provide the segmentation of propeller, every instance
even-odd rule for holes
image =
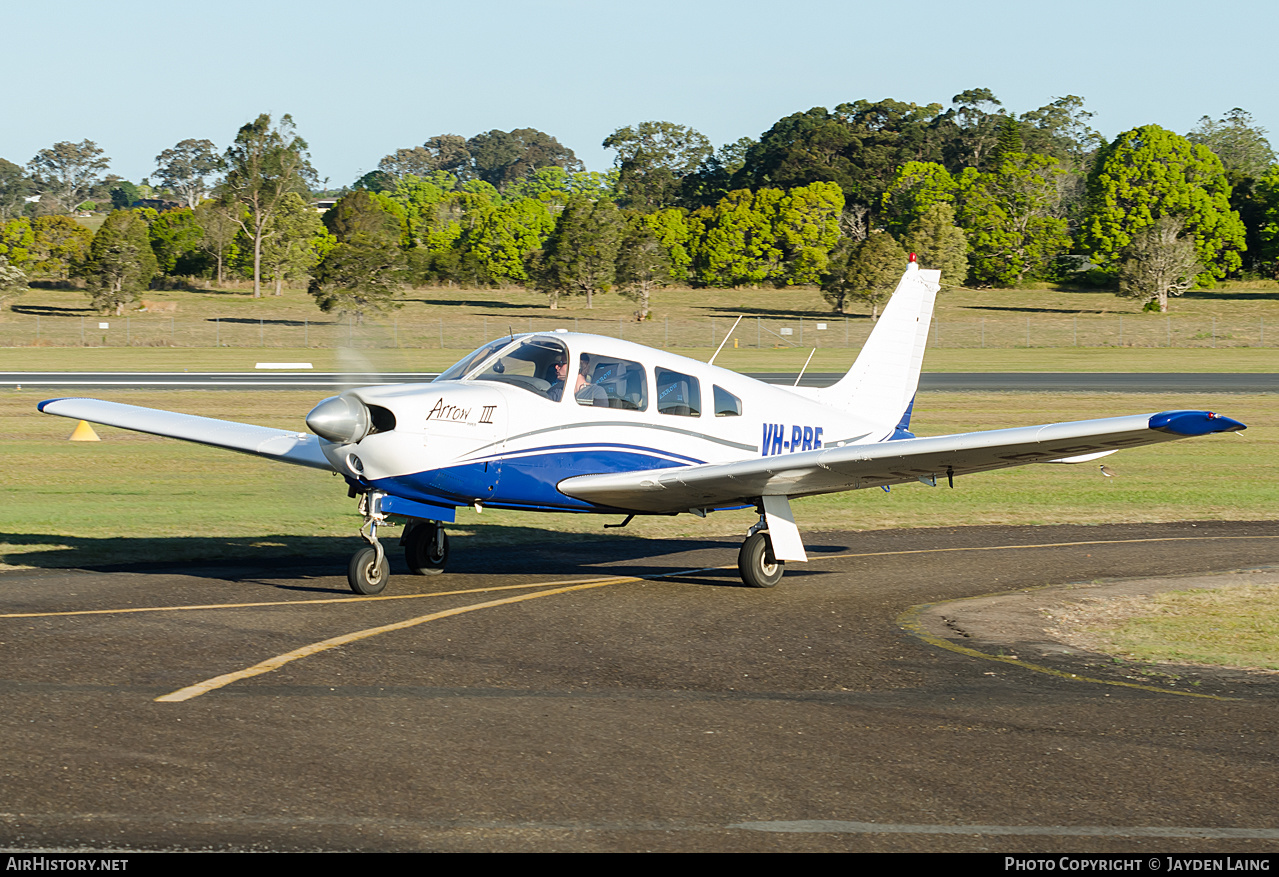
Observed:
[[[339,367],[338,395],[322,401],[309,412],[305,419],[308,428],[323,439],[340,444],[356,444],[377,428],[386,429],[387,425],[378,421],[377,415],[352,391],[358,388],[385,383],[380,371],[363,351],[350,346],[337,348],[337,359]],[[384,352],[390,344],[379,345],[380,359],[386,358]],[[386,335],[385,327],[376,327],[382,330],[379,334]]]

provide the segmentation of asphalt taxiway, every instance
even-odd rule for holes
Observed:
[[[1279,844],[1279,684],[1272,675],[1131,665],[1031,642],[1038,634],[1002,639],[948,618],[946,605],[1001,591],[1061,600],[1057,586],[1279,566],[1279,521],[1047,527],[995,527],[808,534],[811,563],[793,567],[775,590],[746,590],[734,575],[735,540],[643,540],[642,525],[597,538],[553,534],[515,546],[482,536],[455,538],[450,572],[432,577],[394,576],[384,598],[354,598],[341,575],[350,545],[337,539],[330,557],[292,557],[288,537],[265,537],[260,559],[71,570],[52,551],[27,559],[41,568],[0,573],[0,845],[6,848],[372,850],[720,850],[1273,851]]]

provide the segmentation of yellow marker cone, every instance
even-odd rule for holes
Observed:
[[[100,439],[90,424],[84,420],[80,420],[78,424],[68,440],[71,441],[100,441]]]

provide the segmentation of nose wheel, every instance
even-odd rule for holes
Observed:
[[[385,589],[389,576],[389,563],[379,545],[363,547],[353,555],[348,566],[348,582],[352,591],[361,595],[377,595]]]

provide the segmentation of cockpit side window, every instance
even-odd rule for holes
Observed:
[[[474,375],[473,380],[498,382],[518,387],[553,401],[560,401],[566,381],[562,376],[567,370],[564,366],[568,360],[567,346],[557,339],[540,336],[534,336],[522,340],[519,344],[505,350],[480,372]]]
[[[659,413],[682,416],[700,417],[701,409],[700,384],[696,377],[657,367],[655,374],[657,389],[657,405]]]

